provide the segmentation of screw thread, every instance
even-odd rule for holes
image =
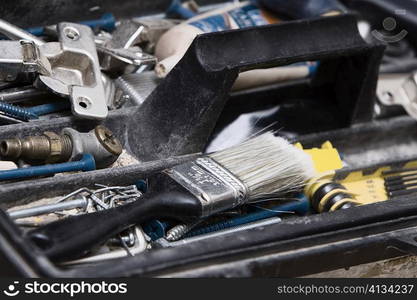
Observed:
[[[169,241],[176,241],[185,235],[191,228],[190,226],[185,224],[181,224],[174,227],[170,230],[167,233],[165,238]]]
[[[65,134],[61,136],[61,144],[62,150],[61,156],[64,161],[68,160],[71,156],[73,148],[72,142],[71,138],[67,135],[65,135]]]

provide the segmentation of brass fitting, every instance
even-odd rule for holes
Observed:
[[[16,159],[21,158],[36,161],[44,161],[48,163],[67,161],[70,157],[72,152],[72,143],[70,138],[65,135],[58,135],[52,132],[46,132],[40,136],[31,136],[23,138],[14,138],[1,141],[0,146],[0,155],[7,158]]]
[[[20,158],[31,161],[35,161],[49,163],[62,162],[74,159],[80,155],[85,153],[89,153],[93,155],[96,161],[97,167],[105,167],[113,163],[122,152],[122,146],[119,141],[110,130],[100,124],[99,126],[87,133],[81,133],[71,128],[64,128],[60,135],[53,132],[45,132],[39,136],[31,136],[23,138],[18,138],[6,139],[0,142],[0,155],[5,158],[14,159]]]

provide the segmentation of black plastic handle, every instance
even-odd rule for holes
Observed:
[[[338,90],[334,99],[340,103],[341,111],[351,123],[370,121],[373,115],[374,97],[380,61],[384,50],[384,46],[367,44],[358,33],[356,17],[348,15],[310,20],[304,20],[238,30],[204,34],[196,38],[182,59],[138,109],[128,124],[128,144],[141,146],[130,150],[143,161],[147,161],[179,155],[204,151],[206,144],[227,100],[232,86],[239,73],[247,70],[280,66],[303,61],[333,61],[335,74],[331,77],[335,81],[334,88]]]

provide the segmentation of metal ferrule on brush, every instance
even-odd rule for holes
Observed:
[[[202,218],[243,204],[248,200],[248,190],[244,183],[242,182],[226,169],[214,160],[208,157],[202,157],[193,161],[176,166],[165,171],[165,173],[175,181],[186,189],[198,199],[201,201],[202,209]]]

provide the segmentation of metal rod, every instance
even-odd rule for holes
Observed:
[[[54,204],[45,205],[33,207],[25,209],[17,210],[8,212],[9,216],[13,219],[17,219],[36,216],[51,213],[58,211],[68,210],[78,208],[85,208],[89,202],[85,199],[74,199],[76,200],[67,201]]]
[[[0,19],[0,32],[9,38],[13,40],[19,40],[21,39],[31,41],[35,43],[38,47],[46,43],[41,39],[35,36],[16,26],[4,20]]]
[[[280,223],[282,219],[278,217],[274,217],[267,219],[263,220],[232,228],[211,233],[192,237],[179,240],[174,242],[162,241],[157,240],[162,247],[169,247],[178,246],[210,238],[228,234],[235,233],[241,231],[268,225]]]
[[[0,101],[11,103],[11,104],[25,101],[30,100],[37,99],[41,97],[54,96],[50,92],[42,90],[37,89],[31,86],[25,86],[25,87],[5,89],[0,92]]]

